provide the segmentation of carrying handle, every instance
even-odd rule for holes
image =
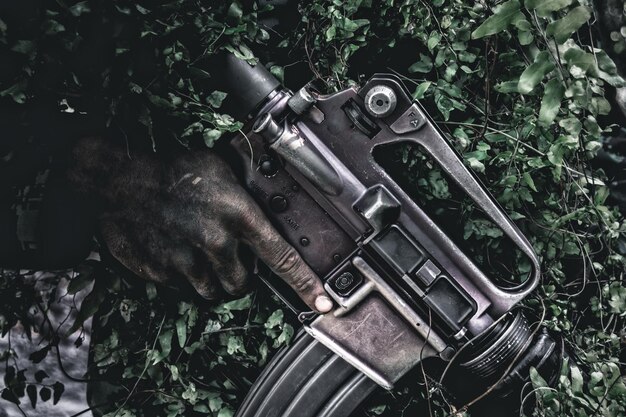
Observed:
[[[392,135],[379,135],[379,140],[374,139],[373,147],[389,143],[396,143],[400,141],[412,142],[423,147],[441,167],[467,194],[485,213],[513,242],[531,261],[531,271],[527,279],[521,284],[512,288],[506,288],[496,285],[497,289],[506,293],[526,294],[536,287],[540,280],[540,265],[536,253],[527,239],[488,192],[473,173],[463,163],[460,156],[429,119],[424,110],[415,102],[389,127],[397,132]]]

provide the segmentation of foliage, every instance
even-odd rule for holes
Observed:
[[[92,375],[120,385],[116,388],[95,384],[98,394],[94,402],[107,404],[108,416],[122,415],[133,416],[145,415],[188,416],[200,415],[231,416],[260,369],[266,364],[270,351],[286,345],[292,337],[294,329],[285,319],[283,311],[275,300],[267,298],[267,294],[261,294],[262,301],[258,302],[256,294],[210,306],[179,294],[176,298],[165,296],[172,289],[156,287],[152,284],[123,279],[119,288],[105,297],[99,305],[100,312],[96,326]],[[118,401],[113,404],[106,394],[110,394]]]
[[[605,92],[624,83],[607,53],[597,47],[593,5],[585,0],[511,0],[499,3],[458,0],[411,1],[315,0],[299,4],[301,22],[278,42],[277,62],[304,62],[328,92],[359,83],[368,73],[389,68],[400,73],[416,98],[423,101],[440,127],[531,241],[542,260],[543,283],[526,305],[531,310],[546,310],[542,325],[560,334],[590,377],[582,380],[580,370],[563,371],[557,387],[548,389],[536,372],[532,375],[539,415],[625,415],[626,395],[620,373],[626,300],[623,216],[606,202],[609,194],[603,172],[594,170],[589,161],[601,147],[610,105]],[[95,2],[50,6],[37,41],[1,37],[24,62],[12,85],[2,86],[1,94],[22,103],[49,89],[74,97],[72,105],[91,107],[90,96],[107,103],[108,123],[124,128],[137,119],[157,145],[168,140],[187,143],[204,139],[209,146],[225,131],[237,130],[240,126],[218,111],[223,95],[202,86],[211,73],[197,65],[205,55],[224,47],[252,60],[254,45],[274,42],[274,35],[255,24],[260,10],[235,2],[186,2],[179,0],[157,5],[106,2],[95,18]],[[287,343],[293,331],[286,315],[266,296],[244,298],[208,308],[187,301],[173,301],[149,283],[146,293],[122,281],[113,293],[106,285],[101,296],[93,297],[105,336],[95,347],[97,374],[121,378],[125,389],[116,405],[118,415],[189,415],[193,413],[229,417],[272,350]],[[416,149],[403,146],[393,157],[402,164],[409,186],[437,210],[454,204],[460,229],[459,236],[483,264],[489,264],[507,249],[502,236],[456,193],[443,174]],[[115,54],[100,73],[90,76],[70,68],[42,84],[35,76],[76,53],[85,39],[83,26],[99,20],[105,15],[114,35]],[[370,415],[392,416],[424,400],[409,382],[395,392],[396,398],[382,397],[371,408]],[[513,283],[528,268],[521,259],[510,269],[495,265]],[[434,405],[436,415],[446,415],[452,410],[443,402]],[[289,74],[289,65],[273,67],[275,73]],[[0,22],[0,34],[7,33],[7,22]]]
[[[89,113],[106,112],[105,125],[122,130],[124,134],[150,138],[153,148],[159,140],[164,147],[169,141],[187,145],[191,138],[202,139],[210,146],[225,132],[236,130],[241,126],[228,115],[218,113],[224,94],[205,87],[211,77],[205,59],[219,49],[227,49],[246,59],[254,60],[245,43],[264,42],[269,36],[268,32],[256,25],[256,9],[243,14],[239,3],[176,1],[144,2],[121,1],[109,2],[83,1],[67,4],[63,2],[51,3],[33,10],[29,30],[13,27],[10,22],[0,21],[0,45],[6,46],[8,56],[18,64],[15,71],[0,87],[0,97],[11,97],[16,103],[26,103],[44,97],[64,99],[72,109]]]
[[[533,388],[539,400],[539,404],[533,415],[550,416],[560,416],[564,415],[580,417],[584,417],[596,414],[604,416],[619,416],[624,414],[623,398],[626,394],[626,387],[617,364],[611,362],[594,365],[587,381],[586,382],[581,371],[577,366],[569,367],[567,361],[562,365],[561,374],[556,389],[550,387],[534,368],[531,369],[531,380]]]

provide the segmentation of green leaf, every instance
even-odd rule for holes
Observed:
[[[471,39],[477,39],[496,34],[504,30],[512,23],[524,16],[523,15],[520,10],[520,3],[516,0],[510,0],[496,7],[494,15],[489,17],[476,29],[471,34]]]
[[[583,394],[583,377],[581,372],[578,366],[572,364],[570,367],[571,381],[571,388],[573,393],[578,394]]]
[[[539,16],[547,16],[552,12],[560,10],[570,5],[573,0],[525,0],[524,5],[528,10],[535,10]]]
[[[208,319],[204,330],[203,333],[209,334],[214,333],[218,331],[222,328],[222,324],[218,321]]]
[[[25,55],[28,55],[35,50],[35,45],[32,41],[28,40],[17,40],[12,47],[11,50]]]
[[[293,336],[294,332],[294,330],[292,326],[288,324],[284,324],[283,329],[280,335],[275,339],[274,346],[277,347],[288,344],[291,340]]]
[[[241,336],[237,335],[229,335],[231,336],[228,336],[227,346],[226,344],[227,350],[228,355],[232,355],[239,352],[241,353],[245,353],[245,350],[243,340]]]
[[[549,52],[545,51],[541,51],[536,57],[533,63],[522,72],[518,84],[518,91],[523,94],[528,94],[537,86],[548,72],[552,71],[555,67]]]
[[[441,34],[436,31],[432,31],[430,35],[427,42],[427,46],[430,51],[433,51],[437,45],[441,42]]]
[[[353,20],[346,17],[341,21],[342,25],[342,29],[348,32],[354,32],[358,29],[362,27],[366,26],[371,22],[367,19],[359,19]]]
[[[454,109],[454,105],[450,98],[445,95],[441,93],[439,89],[435,89],[435,102],[439,110],[444,117],[445,120],[448,120],[450,116],[450,112]]]
[[[232,116],[225,114],[221,114],[213,113],[213,122],[217,128],[222,128],[230,131],[237,130],[241,125],[235,122]]]
[[[417,100],[419,100],[423,98],[425,93],[428,89],[432,83],[431,81],[427,81],[420,83],[415,90],[413,94],[413,98]]]
[[[235,2],[232,2],[229,8],[227,13],[229,17],[234,19],[238,21],[242,19],[243,13],[241,7],[237,1],[233,1]]]
[[[232,409],[228,408],[222,408],[219,412],[217,416],[218,417],[232,417],[234,416],[234,412]]]
[[[234,300],[215,306],[211,308],[212,311],[219,314],[226,313],[233,311],[237,311],[244,310],[250,307],[251,303],[251,295],[247,295],[239,299]]]
[[[616,283],[611,285],[609,291],[609,299],[608,303],[611,308],[610,311],[616,314],[622,314],[626,312],[626,288]]]
[[[0,97],[10,96],[15,102],[21,104],[26,102],[26,96],[24,92],[26,87],[26,81],[21,81],[11,86],[4,90],[0,91]]]
[[[483,173],[485,171],[485,167],[484,164],[474,157],[470,157],[466,159],[469,165],[474,171]]]
[[[610,389],[609,394],[617,398],[625,398],[626,396],[626,385],[624,382],[623,378],[616,380],[612,388]]]
[[[179,401],[168,404],[166,411],[168,412],[167,417],[177,417],[182,415],[185,410],[185,405],[181,404],[183,403]],[[124,410],[124,412],[129,414],[120,414],[120,410],[103,417],[136,417],[135,414],[130,412],[131,411]]]
[[[267,320],[265,324],[265,328],[270,329],[274,328],[275,327],[279,327],[283,324],[284,320],[284,315],[283,310],[279,309],[275,311],[274,311]]]
[[[533,42],[534,38],[532,32],[528,31],[520,31],[522,30],[518,31],[518,40],[522,46],[523,44],[524,46],[529,45]]]
[[[227,93],[221,91],[215,90],[217,91],[213,91],[206,99],[206,102],[210,105],[215,108],[219,108],[222,104],[223,100],[227,97]]]
[[[230,44],[225,46],[225,49],[232,53],[238,58],[247,62],[251,65],[258,65],[258,60],[254,56],[251,50],[245,45],[241,43],[236,45]]]
[[[216,412],[222,408],[223,404],[223,400],[218,396],[213,396],[209,398],[208,406],[209,406],[210,411],[215,412]]]
[[[148,100],[156,107],[160,109],[167,110],[175,110],[175,106],[168,100],[164,98],[150,93],[151,92],[146,92],[147,94]]]
[[[176,322],[176,329],[178,342],[180,347],[183,348],[185,345],[187,337],[187,330],[186,321],[185,319],[181,317]]]
[[[562,44],[569,39],[571,35],[575,33],[581,26],[591,18],[591,10],[586,6],[578,6],[568,12],[566,16],[554,22],[548,23],[546,30],[546,34],[553,37],[558,44]]]
[[[619,72],[615,63],[604,50],[594,50],[598,71],[598,76],[613,86],[617,87],[621,87],[625,85],[624,79],[619,75]]]
[[[457,128],[453,131],[453,135],[458,141],[459,145],[463,148],[467,147],[469,143],[469,137],[465,130],[461,128]]]
[[[156,365],[164,359],[168,357],[171,351],[171,342],[173,334],[173,330],[168,330],[161,333],[158,338],[159,344],[161,349],[155,356],[152,365]]]
[[[205,129],[203,132],[203,138],[204,142],[207,147],[212,148],[214,145],[215,141],[221,137],[222,133],[220,130],[214,129]]]
[[[519,81],[505,81],[499,83],[494,86],[494,89],[498,92],[506,94],[511,93],[518,93],[518,85]]]
[[[204,414],[210,415],[210,410],[208,406],[206,404],[198,403],[193,408],[194,411]]]
[[[333,40],[335,38],[336,34],[336,27],[335,25],[331,25],[326,31],[325,33],[326,41],[329,42]]]
[[[610,113],[611,106],[609,101],[603,97],[593,97],[590,104],[589,108],[594,115],[606,115]]]
[[[442,174],[440,170],[431,170],[428,173],[428,185],[432,194],[435,198],[442,199],[447,199],[452,197],[449,191],[449,187],[447,182],[445,178]]]
[[[141,14],[146,15],[150,13],[150,10],[147,9],[138,4],[136,4],[135,7]]]
[[[464,231],[463,238],[467,239],[473,235],[478,238],[482,238],[486,237],[491,238],[497,238],[502,236],[503,232],[500,228],[490,221],[486,219],[470,219],[464,226]]]
[[[68,9],[71,14],[76,17],[78,17],[85,13],[87,13],[91,11],[89,1],[82,1],[75,4]]]
[[[523,179],[527,186],[531,189],[536,192],[538,191],[532,178],[529,172],[524,172],[522,176]]]
[[[612,59],[603,51],[595,49],[593,53],[584,52],[580,47],[570,44],[571,41],[566,44],[566,50],[563,54],[563,59],[568,65],[571,74],[576,78],[582,78],[587,74],[600,78],[607,82],[614,87],[621,87],[625,85],[625,81],[619,74],[616,66]],[[585,94],[583,90],[582,95]]]
[[[541,102],[541,105],[538,122],[546,126],[551,124],[555,119],[558,113],[565,90],[563,83],[558,78],[552,78],[546,85],[544,95]]]
[[[433,66],[432,59],[428,56],[420,53],[420,60],[410,66],[407,70],[412,73],[418,72],[421,73],[426,73],[430,72]]]
[[[534,389],[549,387],[548,386],[547,382],[543,379],[534,366],[530,368],[530,379],[532,383]]]
[[[106,290],[101,284],[100,286],[97,281],[91,292],[86,296],[81,305],[74,323],[68,331],[68,334],[72,334],[80,328],[86,320],[94,315],[98,311],[100,304],[105,300]]]
[[[43,24],[42,27],[46,35],[54,35],[61,32],[65,31],[65,27],[61,24],[55,20],[51,19],[47,19]]]
[[[271,74],[275,76],[281,83],[284,83],[284,68],[283,66],[275,65],[271,65],[270,70]]]
[[[597,187],[596,190],[593,200],[596,205],[603,205],[608,197],[610,193],[610,192],[608,187]]]
[[[582,129],[582,123],[578,118],[574,117],[559,120],[559,125],[563,128],[570,134],[574,136],[578,135]]]
[[[198,394],[194,383],[190,383],[187,387],[187,388],[182,394],[182,398],[186,400],[191,404],[195,404],[197,402]]]

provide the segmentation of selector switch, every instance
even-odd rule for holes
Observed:
[[[274,212],[279,213],[284,212],[288,207],[288,201],[285,196],[279,194],[271,197],[270,202],[270,207]]]

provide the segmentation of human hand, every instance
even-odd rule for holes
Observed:
[[[245,265],[243,254],[250,250],[291,286],[309,307],[321,313],[328,312],[332,307],[332,302],[325,292],[322,283],[293,247],[286,242],[274,228],[258,206],[239,183],[228,165],[211,150],[185,152],[165,160],[157,158],[157,154],[142,154],[131,158],[121,149],[98,138],[87,138],[78,142],[72,153],[72,165],[68,172],[69,179],[81,192],[97,195],[100,207],[99,226],[103,239],[111,254],[126,267],[139,276],[157,282],[164,282],[170,279],[186,279],[203,298],[211,300],[218,298],[220,285],[227,293],[235,295],[243,293],[248,287],[249,272]]]

